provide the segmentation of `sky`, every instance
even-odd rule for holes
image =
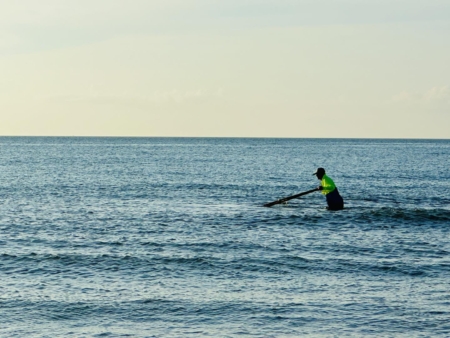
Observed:
[[[0,136],[131,136],[232,137],[402,138],[450,138],[450,0],[120,0],[0,0]]]

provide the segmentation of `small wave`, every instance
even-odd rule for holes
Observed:
[[[20,255],[4,254],[0,255],[4,271],[12,273],[20,273],[27,274],[31,273],[44,275],[64,273],[75,273],[81,269],[88,269],[85,271],[94,272],[119,271],[122,273],[126,271],[131,271],[139,273],[146,273],[151,271],[156,273],[168,270],[176,271],[181,269],[186,270],[197,270],[214,269],[218,260],[207,256],[182,257],[151,255],[146,256],[105,254],[101,255],[65,254],[41,254],[31,253],[29,254]],[[38,264],[39,269],[35,269]]]
[[[397,221],[401,221],[419,223],[425,225],[429,223],[436,223],[449,224],[444,222],[450,222],[450,210],[442,209],[425,209],[417,208],[413,209],[403,208],[397,208],[383,207],[381,208],[373,209],[369,208],[355,216],[357,220],[381,220],[383,219]]]

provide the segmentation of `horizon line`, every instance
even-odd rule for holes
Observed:
[[[98,136],[92,135],[86,136],[70,135],[0,135],[0,138],[26,138],[24,137],[33,138],[137,138],[168,138],[191,139],[318,139],[339,140],[343,139],[354,140],[439,140],[448,141],[450,138],[446,138],[406,137],[290,137],[256,136],[121,136],[109,135]]]

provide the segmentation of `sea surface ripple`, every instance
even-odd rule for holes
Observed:
[[[0,137],[0,144],[0,337],[407,337],[450,337],[450,140],[276,139],[162,138],[90,138]],[[336,212],[325,211],[325,198],[319,192],[270,208],[261,207],[264,203],[316,187],[319,183],[312,174],[321,165],[334,180],[345,200],[346,209]]]

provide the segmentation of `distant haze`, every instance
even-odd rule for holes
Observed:
[[[183,0],[22,0],[0,2],[0,135],[137,136],[315,137],[396,138],[450,138],[450,1],[446,0]]]

